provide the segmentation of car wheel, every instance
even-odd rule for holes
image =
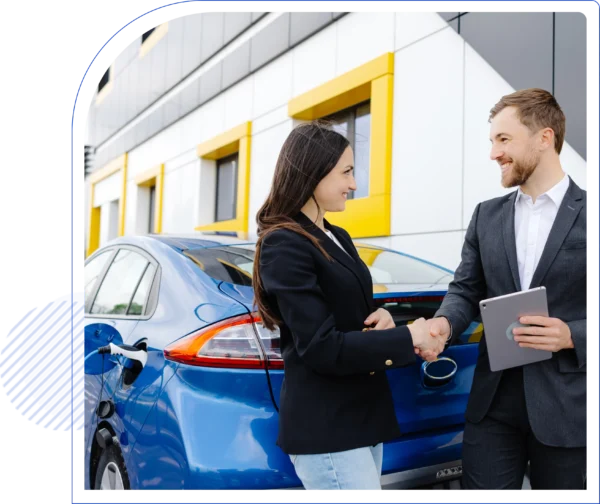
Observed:
[[[94,489],[105,490],[119,490],[130,489],[130,484],[122,455],[120,451],[114,444],[104,449],[101,455],[96,473]]]

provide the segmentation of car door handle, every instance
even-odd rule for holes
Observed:
[[[458,369],[457,363],[449,357],[441,357],[436,360],[431,362],[423,362],[421,369],[421,383],[424,388],[439,388],[451,382]]]

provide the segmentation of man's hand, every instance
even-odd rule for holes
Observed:
[[[396,326],[391,315],[388,311],[383,308],[378,308],[375,312],[371,313],[364,322],[365,325],[368,326],[375,324],[374,330],[379,330],[388,329],[396,327]]]
[[[443,351],[446,342],[440,338],[431,336],[430,327],[430,321],[425,321],[425,318],[421,318],[408,325],[413,341],[413,345],[416,354],[428,361],[435,361],[439,353]]]
[[[430,361],[436,360],[438,355],[444,350],[446,342],[450,334],[450,326],[447,319],[444,317],[437,317],[426,321],[426,322],[430,336],[435,342],[430,350],[422,350],[418,348],[415,348],[415,353],[420,356],[425,360]]]
[[[569,326],[560,319],[540,316],[525,316],[520,318],[519,322],[523,324],[533,324],[529,327],[521,327],[513,329],[514,339],[522,347],[557,352],[563,349],[569,349],[574,347]]]

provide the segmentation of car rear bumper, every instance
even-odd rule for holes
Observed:
[[[460,478],[462,474],[462,460],[456,460],[440,464],[383,475],[381,479],[381,484],[383,489],[405,489],[433,485]]]
[[[426,467],[420,467],[417,469],[411,469],[388,474],[384,474],[381,478],[381,487],[384,492],[403,490],[409,490],[413,488],[431,485],[435,485],[448,481],[459,479],[462,474],[462,460],[455,460],[453,461]],[[300,487],[294,488],[282,488],[275,490],[267,490],[266,493],[273,495],[283,493],[295,495],[304,495],[304,489]],[[325,492],[319,492],[320,495],[325,495]]]
[[[463,429],[462,425],[442,431],[413,434],[408,434],[389,443],[384,444],[383,455],[383,474],[381,478],[382,489],[402,489],[440,486],[447,482],[460,479],[462,472],[462,451]]]

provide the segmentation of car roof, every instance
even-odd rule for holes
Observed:
[[[245,245],[253,245],[257,242],[255,237],[250,237],[248,232],[199,232],[191,234],[156,234],[140,235],[121,237],[111,241],[111,244],[126,243],[137,244],[141,241],[149,239],[155,240],[180,251],[203,249],[214,247]],[[379,246],[366,243],[359,243],[355,241],[355,245],[359,247],[386,250],[407,257],[411,258],[449,273],[454,273],[452,270],[418,257],[395,250]]]
[[[171,246],[182,251],[205,248],[242,245],[246,244],[255,246],[256,238],[250,238],[248,233],[226,232],[214,232],[210,233],[204,232],[205,233],[187,234],[163,234],[157,235],[153,234],[145,235],[147,238],[151,238],[160,242]],[[389,250],[383,247],[366,243],[358,243],[354,240],[356,246],[376,249]],[[403,255],[407,255],[400,252],[398,252]]]
[[[254,241],[249,239],[242,239],[234,234],[212,234],[204,233],[200,235],[170,235],[166,234],[156,235],[148,235],[152,238],[180,250],[187,250],[220,246],[227,246],[254,243]]]

